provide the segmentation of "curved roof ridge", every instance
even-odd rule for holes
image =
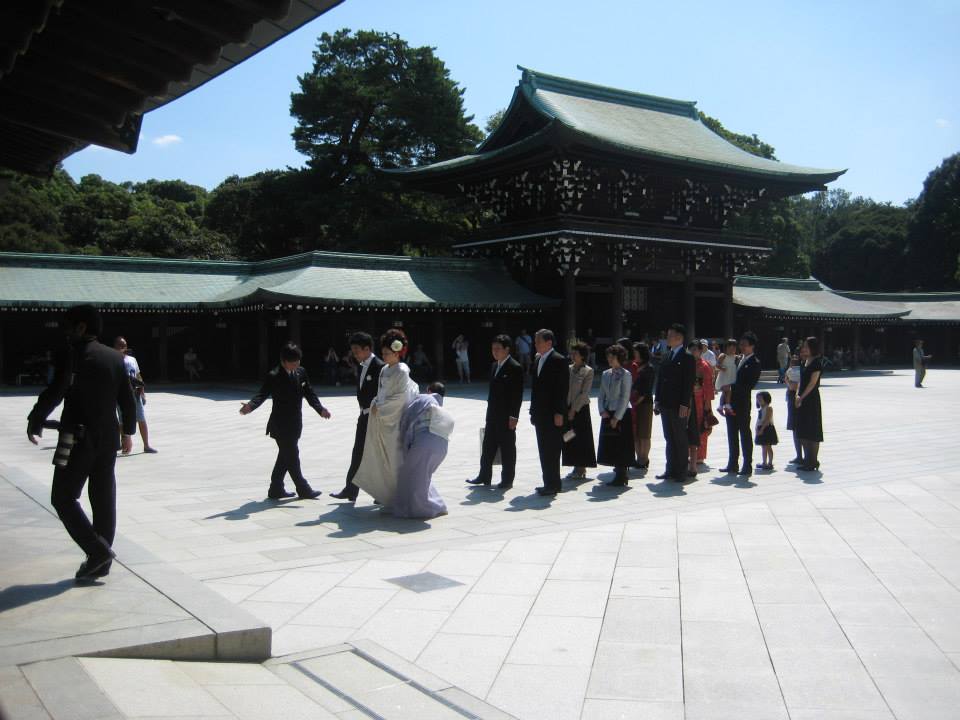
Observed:
[[[631,91],[539,72],[517,64],[518,69],[522,71],[521,84],[534,90],[539,89],[603,101],[609,101],[661,112],[667,112],[700,120],[695,101],[680,100]]]

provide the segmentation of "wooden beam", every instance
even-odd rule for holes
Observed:
[[[237,11],[212,0],[207,0],[201,3],[194,0],[147,0],[150,6],[162,13],[167,20],[179,22],[202,31],[219,40],[224,44],[231,43],[247,44],[252,34],[252,27],[259,18],[239,17]]]
[[[216,63],[220,56],[221,45],[208,35],[196,29],[167,21],[161,14],[124,0],[103,0],[97,3],[80,3],[70,6],[73,17],[84,17],[110,32],[111,36],[130,36],[145,44],[168,52],[193,64],[210,65]]]
[[[70,140],[93,144],[129,153],[135,152],[137,145],[142,116],[138,114],[130,114],[122,127],[113,127],[107,124],[76,113],[71,113],[44,101],[38,101],[23,97],[11,92],[0,94],[0,117],[19,125],[53,134]]]

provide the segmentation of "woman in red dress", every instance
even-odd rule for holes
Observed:
[[[707,451],[707,444],[709,435],[712,431],[712,427],[708,427],[705,422],[705,416],[712,413],[712,403],[715,397],[714,373],[713,369],[707,361],[702,358],[699,344],[696,348],[690,348],[695,360],[695,371],[694,394],[695,409],[697,418],[697,426],[701,432],[697,456],[697,464],[705,462]]]

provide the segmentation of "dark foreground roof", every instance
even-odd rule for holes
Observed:
[[[795,191],[818,189],[842,175],[846,170],[809,168],[757,157],[728,142],[700,122],[695,102],[674,100],[621,90],[554,76],[519,67],[522,76],[502,123],[480,146],[477,153],[425,166],[387,171],[398,176],[427,181],[432,177],[453,177],[462,173],[556,147],[584,147],[637,160],[664,164],[686,169],[696,169],[751,177],[761,182],[774,181],[796,186]]]
[[[868,293],[846,293],[833,290],[814,278],[804,279],[794,279],[748,276],[737,276],[735,280],[733,290],[734,303],[740,306],[758,308],[766,317],[785,319],[855,322],[888,321],[901,320],[908,322],[925,319],[913,315],[913,309],[897,299],[903,297],[899,294],[879,295]],[[953,321],[960,321],[960,313],[956,313]]]
[[[110,257],[0,253],[0,308],[60,307],[87,302],[106,308],[155,310],[172,309],[188,310],[268,307],[273,304],[299,304],[319,309],[362,308],[445,310],[537,311],[559,302],[536,294],[515,283],[500,264],[483,259],[427,258],[314,252],[279,259],[258,262],[198,261]]]
[[[6,0],[0,8],[0,166],[35,175],[49,175],[58,161],[91,144],[131,153],[136,150],[142,114],[170,102],[228,70],[338,4],[340,0],[106,0]]]

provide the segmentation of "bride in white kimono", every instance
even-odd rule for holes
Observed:
[[[398,470],[403,460],[403,451],[401,447],[400,426],[403,411],[419,394],[419,387],[410,377],[410,369],[401,360],[408,341],[400,330],[390,330],[381,337],[381,357],[387,366],[380,372],[378,394],[371,404],[362,459],[353,482],[384,506],[389,507],[397,488]]]

